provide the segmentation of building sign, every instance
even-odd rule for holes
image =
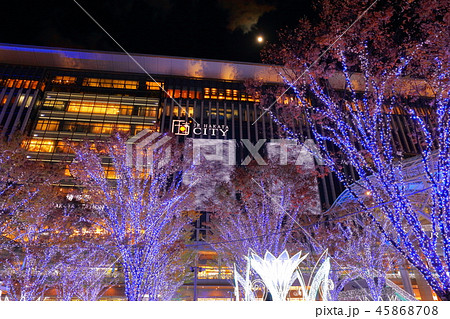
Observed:
[[[189,123],[184,120],[173,120],[172,125],[172,133],[174,133],[176,135],[182,135],[186,136],[189,135],[190,131],[190,127]]]
[[[184,120],[172,120],[172,131],[175,135],[179,135],[188,136],[192,130],[192,135],[195,136],[209,136],[207,135],[213,136],[226,137],[226,134],[230,128],[226,125],[212,124],[205,124],[193,123],[191,124]]]

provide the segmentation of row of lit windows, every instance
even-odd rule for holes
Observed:
[[[126,89],[138,89],[139,85],[139,81],[125,80],[106,79],[98,78],[84,78],[83,81],[82,85],[84,86],[97,87],[105,88]]]
[[[172,98],[195,99],[210,99],[229,100],[240,101],[259,102],[259,96],[254,97],[238,90],[226,89],[208,88],[204,88],[202,92],[200,89],[193,91],[195,90],[179,89],[167,89],[167,96]]]
[[[221,108],[218,109],[214,107],[210,108],[206,107],[205,106],[204,111],[205,116],[212,116],[214,119],[218,114],[219,118],[223,118],[226,114],[226,119],[231,119],[233,116],[236,117],[239,115],[239,110],[235,109],[234,111],[230,108],[225,109]],[[173,106],[172,111],[170,106],[167,106],[165,109],[166,116],[170,116],[171,114],[176,117],[180,117],[182,118],[186,116],[186,111],[188,111],[188,117],[194,117],[194,107],[185,107]],[[243,118],[246,119],[246,110],[243,110],[242,113]]]
[[[59,84],[67,84],[65,85],[71,84],[75,84],[77,79],[76,77],[70,76],[55,76],[53,80],[52,79],[52,83]]]
[[[31,152],[50,153],[56,152],[57,153],[73,154],[74,152],[72,148],[66,142],[62,141],[57,141],[49,139],[39,139],[36,138],[29,140],[26,149]],[[73,142],[71,143],[74,147],[79,144],[78,142]]]
[[[99,114],[116,115],[118,114],[123,115],[132,115],[133,111],[133,105],[123,105],[102,103],[74,101],[70,101],[66,112],[87,113]]]
[[[157,107],[135,107],[132,105],[117,104],[81,101],[68,101],[70,102],[55,100],[46,100],[43,104],[43,109],[52,109],[70,112],[79,113],[97,114],[112,115],[135,115],[149,117],[157,117]]]
[[[17,104],[20,106],[29,107],[33,98],[33,96],[31,95],[29,95],[24,106],[23,102],[25,101],[26,94],[22,94],[18,96],[12,96],[9,102],[10,105],[14,104],[18,98]],[[7,100],[8,101],[9,96],[7,93],[0,102],[0,106],[6,104]]]
[[[66,142],[62,141],[57,141],[52,139],[40,138],[35,137],[35,138],[29,140],[26,147],[28,151],[32,152],[51,153],[55,152],[58,153],[74,153],[67,144]],[[130,130],[130,127],[118,125],[105,125],[96,127],[97,128],[92,131],[98,134],[111,134],[115,130],[126,132]],[[156,131],[156,128],[153,126],[149,126],[141,125],[139,126],[134,126],[134,135],[145,129],[153,130]],[[67,125],[73,125],[72,123]]]
[[[11,88],[16,88],[33,89],[37,89],[44,90],[45,86],[42,82],[39,86],[39,81],[35,80],[30,80],[14,79],[8,78],[10,79],[0,79],[0,86]]]
[[[159,91],[160,89],[164,89],[164,82],[147,81],[146,84],[146,89],[148,90],[152,90]]]
[[[128,124],[124,124],[102,123],[95,123],[75,122],[65,121],[62,126],[61,131],[65,131],[81,133],[102,134],[110,134],[116,130],[125,132],[129,132],[132,127]]]
[[[188,115],[189,117],[193,117],[194,115],[194,108],[192,107],[185,107],[173,106],[173,109],[172,114],[175,116],[185,117],[186,115],[186,111],[188,111]],[[166,116],[170,116],[170,106],[166,108]]]
[[[198,273],[198,279],[232,279],[233,277],[233,272],[231,268],[227,267],[219,267],[221,268],[214,266],[201,266],[201,270]]]
[[[35,130],[46,131],[58,131],[60,121],[44,120],[39,120],[35,128]]]
[[[103,166],[104,171],[106,179],[116,179],[116,174],[114,168],[115,167],[109,166]],[[68,166],[66,166],[64,173],[65,176],[72,176],[72,175]],[[100,232],[96,231],[97,234]]]
[[[53,153],[55,149],[55,144],[57,143],[53,140],[35,139],[31,139],[28,143],[27,147],[28,151],[35,152],[40,152]]]
[[[190,90],[170,89],[169,89],[165,92],[167,92],[167,97],[175,98],[194,99],[202,99],[203,97],[202,93],[200,89],[196,91]]]
[[[46,139],[32,139],[27,142],[27,150],[31,152],[39,152],[50,153],[57,152],[55,153],[73,154],[74,152],[73,147],[79,146],[80,142],[71,142],[70,145],[64,141],[58,141]],[[106,165],[102,165],[105,173],[105,177],[109,179],[116,179],[116,174],[113,166]],[[64,174],[67,176],[71,176],[71,174],[68,166],[66,166]],[[90,148],[95,148],[94,142]]]
[[[207,99],[211,98],[212,99],[238,100],[242,101],[259,102],[259,95],[258,95],[254,97],[238,90],[226,89],[208,88],[204,88],[203,92],[204,94],[204,98]]]
[[[223,109],[216,110],[218,109],[215,108],[211,108],[210,110],[206,110],[206,116],[211,116],[214,120],[217,116],[220,118],[224,118],[224,117],[226,113],[226,118],[229,119],[231,119],[234,114],[235,118],[236,117],[239,115],[239,111],[238,110],[234,110],[233,114],[231,109],[227,109],[225,114]],[[244,119],[245,117],[246,111],[243,111],[244,115]]]
[[[66,101],[52,100],[45,100],[43,103],[43,108],[46,109],[52,109],[64,111],[66,110],[67,103]]]
[[[50,120],[39,120],[36,125],[35,130],[44,131],[63,131],[84,133],[99,134],[110,134],[114,131],[119,130],[117,131],[129,132],[135,135],[139,132],[145,129],[154,129],[154,126],[148,125],[132,125],[126,124],[104,123],[82,122],[68,121],[64,121],[62,125],[60,125],[60,121]]]
[[[102,78],[84,78],[82,84],[83,86],[98,87],[106,88],[127,89],[138,89],[139,85],[139,81],[127,80],[106,79]],[[69,85],[70,84],[75,84],[78,78],[71,76],[55,76],[52,81],[52,83]],[[146,89],[158,91],[164,87],[164,82],[146,81]]]

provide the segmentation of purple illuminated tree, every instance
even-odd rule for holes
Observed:
[[[7,289],[8,297],[11,300],[33,301],[34,300],[43,299],[45,291],[52,286],[54,275],[59,257],[57,247],[53,245],[49,245],[45,240],[43,242],[37,238],[40,237],[32,229],[29,229],[23,234],[26,239],[30,238],[32,241],[25,244],[22,241],[20,245],[13,243],[3,244],[2,255],[2,264],[1,274],[2,280]]]
[[[277,256],[286,249],[291,253],[297,253],[303,246],[299,243],[298,226],[296,222],[300,221],[303,214],[308,213],[311,208],[316,206],[317,200],[317,186],[315,182],[316,173],[314,169],[301,166],[287,165],[278,165],[270,161],[267,166],[261,166],[253,165],[237,168],[232,177],[230,182],[221,186],[222,192],[222,204],[213,215],[211,219],[211,231],[212,235],[210,239],[215,250],[219,252],[226,263],[231,267],[235,264],[240,272],[244,273],[247,262],[245,258],[251,250],[262,257],[268,251]]]
[[[376,301],[383,300],[382,297],[383,290],[386,286],[386,277],[388,273],[392,271],[402,262],[401,258],[385,240],[381,234],[376,232],[370,224],[364,221],[368,218],[349,218],[349,219],[333,223],[332,227],[321,224],[314,232],[316,239],[320,241],[328,250],[332,258],[332,278],[334,282],[334,288],[329,292],[333,300],[338,300],[339,294],[345,286],[352,281],[361,278],[367,283],[369,298]],[[386,221],[383,226],[387,230],[389,225]],[[362,293],[361,298],[365,298]]]
[[[179,265],[184,247],[182,238],[192,220],[191,214],[184,212],[184,205],[188,200],[189,188],[182,185],[183,171],[180,147],[171,140],[162,147],[153,151],[152,171],[146,170],[142,171],[137,167],[132,167],[127,159],[126,137],[116,132],[109,141],[96,143],[94,147],[88,143],[75,149],[76,157],[71,169],[72,174],[80,181],[92,198],[91,200],[104,206],[91,221],[105,231],[111,237],[113,257],[119,262],[124,275],[126,297],[130,300],[169,300],[173,291],[170,287],[179,285],[182,279],[179,275],[175,283],[171,277],[174,271],[179,271]],[[109,158],[107,163],[114,173],[115,179],[107,178],[107,169],[102,161],[105,157]],[[171,149],[170,157],[166,156]],[[133,155],[142,156],[139,152]]]
[[[62,172],[57,166],[29,161],[24,150],[20,148],[20,139],[7,143],[0,142],[0,223],[1,227],[0,248],[0,279],[7,288],[8,298],[12,300],[36,300],[43,297],[44,292],[52,285],[54,273],[60,256],[59,251],[60,235],[55,235],[60,229],[61,219],[54,205],[59,199],[55,188],[51,185],[61,177]]]
[[[8,223],[15,216],[15,212],[26,207],[35,197],[49,190],[49,185],[58,180],[61,176],[61,171],[57,166],[30,161],[27,157],[26,151],[21,146],[25,142],[19,135],[8,142],[0,139],[0,230],[4,230]],[[0,233],[4,236],[7,234]]]
[[[36,195],[33,199],[28,201],[26,207],[16,210],[9,223],[2,241],[0,256],[1,265],[0,270],[0,275],[7,289],[9,299],[29,301],[43,299],[45,292],[54,285],[56,278],[56,272],[61,263],[63,252],[61,248],[67,238],[67,234],[64,230],[64,216],[60,216],[58,210],[53,206],[57,197],[48,190],[44,193]]]
[[[119,274],[115,268],[115,264],[110,255],[104,249],[92,244],[88,245],[84,244],[66,246],[64,256],[57,269],[58,274],[56,278],[57,300],[69,301],[74,298],[78,298],[84,301],[96,301],[102,296],[104,292],[118,282],[118,278]],[[102,245],[107,246],[107,240],[103,239]]]
[[[295,30],[287,45],[278,46],[279,54],[275,56],[284,58],[286,69],[280,69],[280,74],[299,102],[295,112],[302,113],[311,128],[325,163],[354,197],[372,224],[400,254],[418,269],[438,296],[444,300],[450,300],[450,235],[449,231],[450,215],[450,124],[448,35],[448,8],[438,1],[412,1],[401,8],[390,0],[381,6],[388,6],[387,16],[376,6],[369,15],[370,19],[340,38],[319,63],[312,65],[313,60],[307,61],[298,50],[288,49],[291,44],[308,52],[308,41],[325,40],[312,31],[307,39],[302,29]],[[406,132],[403,143],[407,143],[422,158],[422,163],[415,168],[420,191],[430,195],[423,211],[418,210],[413,203],[412,186],[406,181],[409,177],[404,165],[411,152],[400,146],[398,133]],[[332,10],[340,10],[338,17],[346,17],[346,12],[338,5],[348,6],[347,0],[334,3],[328,2]],[[342,30],[356,18],[347,16],[352,20],[338,19],[336,30]],[[276,121],[291,135],[288,122],[272,113]],[[370,205],[366,199],[357,189],[364,189],[371,197]],[[404,119],[403,127],[398,129],[399,117]],[[352,167],[357,177],[350,175],[347,167]],[[352,2],[354,7],[362,12],[365,6],[357,6]],[[386,221],[390,224],[388,229],[382,226]],[[370,209],[373,205],[379,206],[376,210]],[[412,19],[417,23],[406,23]],[[340,91],[332,90],[340,87]]]

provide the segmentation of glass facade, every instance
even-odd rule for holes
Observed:
[[[35,124],[31,133],[31,139],[28,149],[32,158],[50,160],[54,161],[59,159],[61,154],[67,153],[67,148],[64,144],[67,139],[73,142],[84,140],[93,140],[109,136],[116,130],[134,135],[144,129],[157,130],[157,119],[159,100],[154,98],[109,95],[103,94],[81,93],[46,91],[43,97],[41,105],[36,114]]]

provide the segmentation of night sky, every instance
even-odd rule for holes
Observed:
[[[217,59],[243,61],[260,62],[260,51],[263,45],[255,40],[261,34],[266,42],[275,40],[277,30],[286,26],[295,26],[300,17],[311,15],[311,0],[149,0],[79,0],[78,2],[129,52],[137,53]],[[46,1],[27,1],[3,1],[2,6],[2,17],[0,21],[0,42],[7,43],[76,48],[95,50],[120,51],[114,43],[72,0]]]

